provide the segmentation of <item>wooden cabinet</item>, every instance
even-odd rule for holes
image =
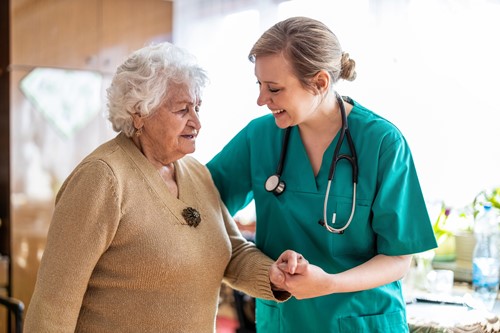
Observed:
[[[74,1],[42,0],[29,1],[12,0],[12,23],[11,27],[12,45],[12,61],[13,65],[53,67],[63,67],[87,69],[91,69],[88,63],[88,59],[99,51],[99,38],[101,27],[101,0]]]
[[[100,68],[107,72],[112,72],[130,52],[152,42],[161,41],[172,41],[172,19],[173,13],[172,2],[156,0],[139,1],[133,0],[104,0],[102,3],[102,16],[103,16],[100,54]]]
[[[161,40],[171,40],[172,22],[172,2],[155,0],[11,0],[12,30],[12,67],[21,66],[36,67],[36,66],[95,70],[113,72],[116,67],[130,51],[139,48],[152,41]]]

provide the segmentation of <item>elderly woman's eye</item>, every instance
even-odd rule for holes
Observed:
[[[197,104],[194,108],[195,112],[197,112],[197,114],[200,110],[200,106],[198,105]]]

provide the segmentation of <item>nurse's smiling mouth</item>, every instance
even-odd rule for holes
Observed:
[[[277,121],[285,116],[287,113],[285,109],[276,109],[274,110],[272,109],[270,110],[272,114],[276,121]]]

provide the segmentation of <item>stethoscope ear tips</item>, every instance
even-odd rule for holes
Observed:
[[[271,192],[277,196],[283,193],[285,189],[286,185],[284,181],[281,181],[279,176],[276,174],[274,174],[267,179],[265,183],[265,187],[266,191]]]

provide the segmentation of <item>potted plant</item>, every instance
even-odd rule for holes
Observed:
[[[500,187],[495,187],[489,190],[483,190],[477,194],[469,206],[462,211],[459,216],[466,222],[462,224],[462,227],[455,231],[456,249],[456,261],[460,260],[468,262],[472,267],[472,253],[476,242],[474,234],[474,224],[476,219],[486,203],[490,203],[493,209],[497,210],[497,215],[500,215]]]

